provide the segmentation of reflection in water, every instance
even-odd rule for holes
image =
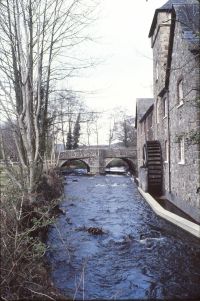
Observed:
[[[58,217],[57,224],[49,231],[48,242],[49,248],[48,259],[52,269],[52,278],[56,286],[65,294],[70,295],[76,299],[132,299],[171,299],[178,298],[185,299],[198,298],[200,294],[200,247],[197,240],[188,234],[158,217],[154,213],[138,192],[136,187],[128,176],[110,176],[85,177],[77,176],[69,176],[65,188],[66,197],[61,206],[67,214]],[[86,230],[90,227],[102,228],[104,235],[93,235]]]

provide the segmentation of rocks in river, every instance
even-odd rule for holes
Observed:
[[[78,182],[78,180],[77,179],[73,179],[72,182]]]
[[[158,243],[165,239],[162,236],[161,238],[161,233],[159,231],[151,230],[150,232],[141,234],[140,237],[139,242],[144,245],[147,249],[151,250],[155,247],[157,243]]]
[[[103,232],[102,228],[94,227],[89,227],[87,230],[87,232],[92,234],[95,235],[100,235],[104,234],[104,230]]]
[[[101,235],[105,233],[102,229],[102,228],[95,227],[91,227],[87,228],[86,226],[84,226],[76,228],[76,231],[85,231],[91,234],[96,235]]]
[[[147,238],[159,238],[161,237],[161,233],[159,231],[153,230],[148,231],[150,232],[140,234],[140,240],[143,240]]]
[[[72,225],[71,219],[68,217],[67,216],[66,220],[69,225]]]
[[[57,215],[61,214],[65,215],[66,213],[64,209],[59,207],[58,203],[57,205],[55,205],[52,209],[53,214]]]
[[[134,240],[134,239],[131,234],[126,234],[128,235],[123,236],[123,241],[124,243],[128,243]]]
[[[67,180],[67,176],[64,176],[64,177],[63,181],[66,186],[68,184]]]
[[[146,245],[144,246],[148,249],[152,249],[155,245],[155,242],[153,238],[147,238],[140,240],[140,243]]]

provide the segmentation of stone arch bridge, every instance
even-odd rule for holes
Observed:
[[[125,148],[119,147],[121,148],[87,148],[72,150],[67,150],[60,153],[59,165],[60,167],[64,166],[67,162],[71,161],[76,160],[82,161],[87,167],[88,172],[92,174],[104,174],[107,166],[113,159],[122,159],[128,164],[129,168],[132,172],[136,172],[137,168],[136,169],[137,163],[137,153],[136,148]]]

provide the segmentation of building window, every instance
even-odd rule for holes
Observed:
[[[152,118],[152,112],[148,117],[148,129],[152,128],[153,123]]]
[[[158,62],[156,62],[155,71],[155,77],[156,81],[158,81],[159,75],[158,66]]]
[[[159,121],[159,99],[157,99],[156,104],[156,122],[158,125]]]
[[[165,97],[163,101],[163,113],[164,117],[167,117],[168,108],[168,104],[167,97]]]
[[[178,146],[179,150],[178,148],[179,154],[179,164],[184,164],[185,162],[185,142],[183,137],[179,139]]]
[[[183,103],[183,79],[182,79],[178,82],[177,87],[177,102],[178,106],[182,105]]]
[[[169,157],[169,145],[167,140],[165,140],[165,163],[168,163]]]

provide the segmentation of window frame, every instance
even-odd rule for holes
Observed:
[[[168,115],[168,100],[166,96],[165,96],[163,100],[163,114],[164,112],[163,116],[164,114],[163,119],[167,117]]]
[[[159,98],[157,98],[156,103],[156,124],[159,124],[160,123],[160,119],[159,112],[160,114],[159,109]]]
[[[183,105],[184,104],[184,100],[183,87],[183,79],[182,77],[178,80],[177,85],[177,107],[179,107]]]
[[[155,77],[156,83],[158,81],[159,77],[158,63],[158,61],[156,61],[155,68]]]
[[[165,156],[164,160],[165,158],[164,163],[169,163],[169,145],[168,140],[165,140]]]
[[[178,151],[179,159],[178,164],[183,164],[181,165],[185,164],[185,141],[184,137],[180,137],[182,138],[179,138],[178,145]]]
[[[153,125],[153,116],[152,111],[147,118],[148,120],[148,129],[152,129]]]

